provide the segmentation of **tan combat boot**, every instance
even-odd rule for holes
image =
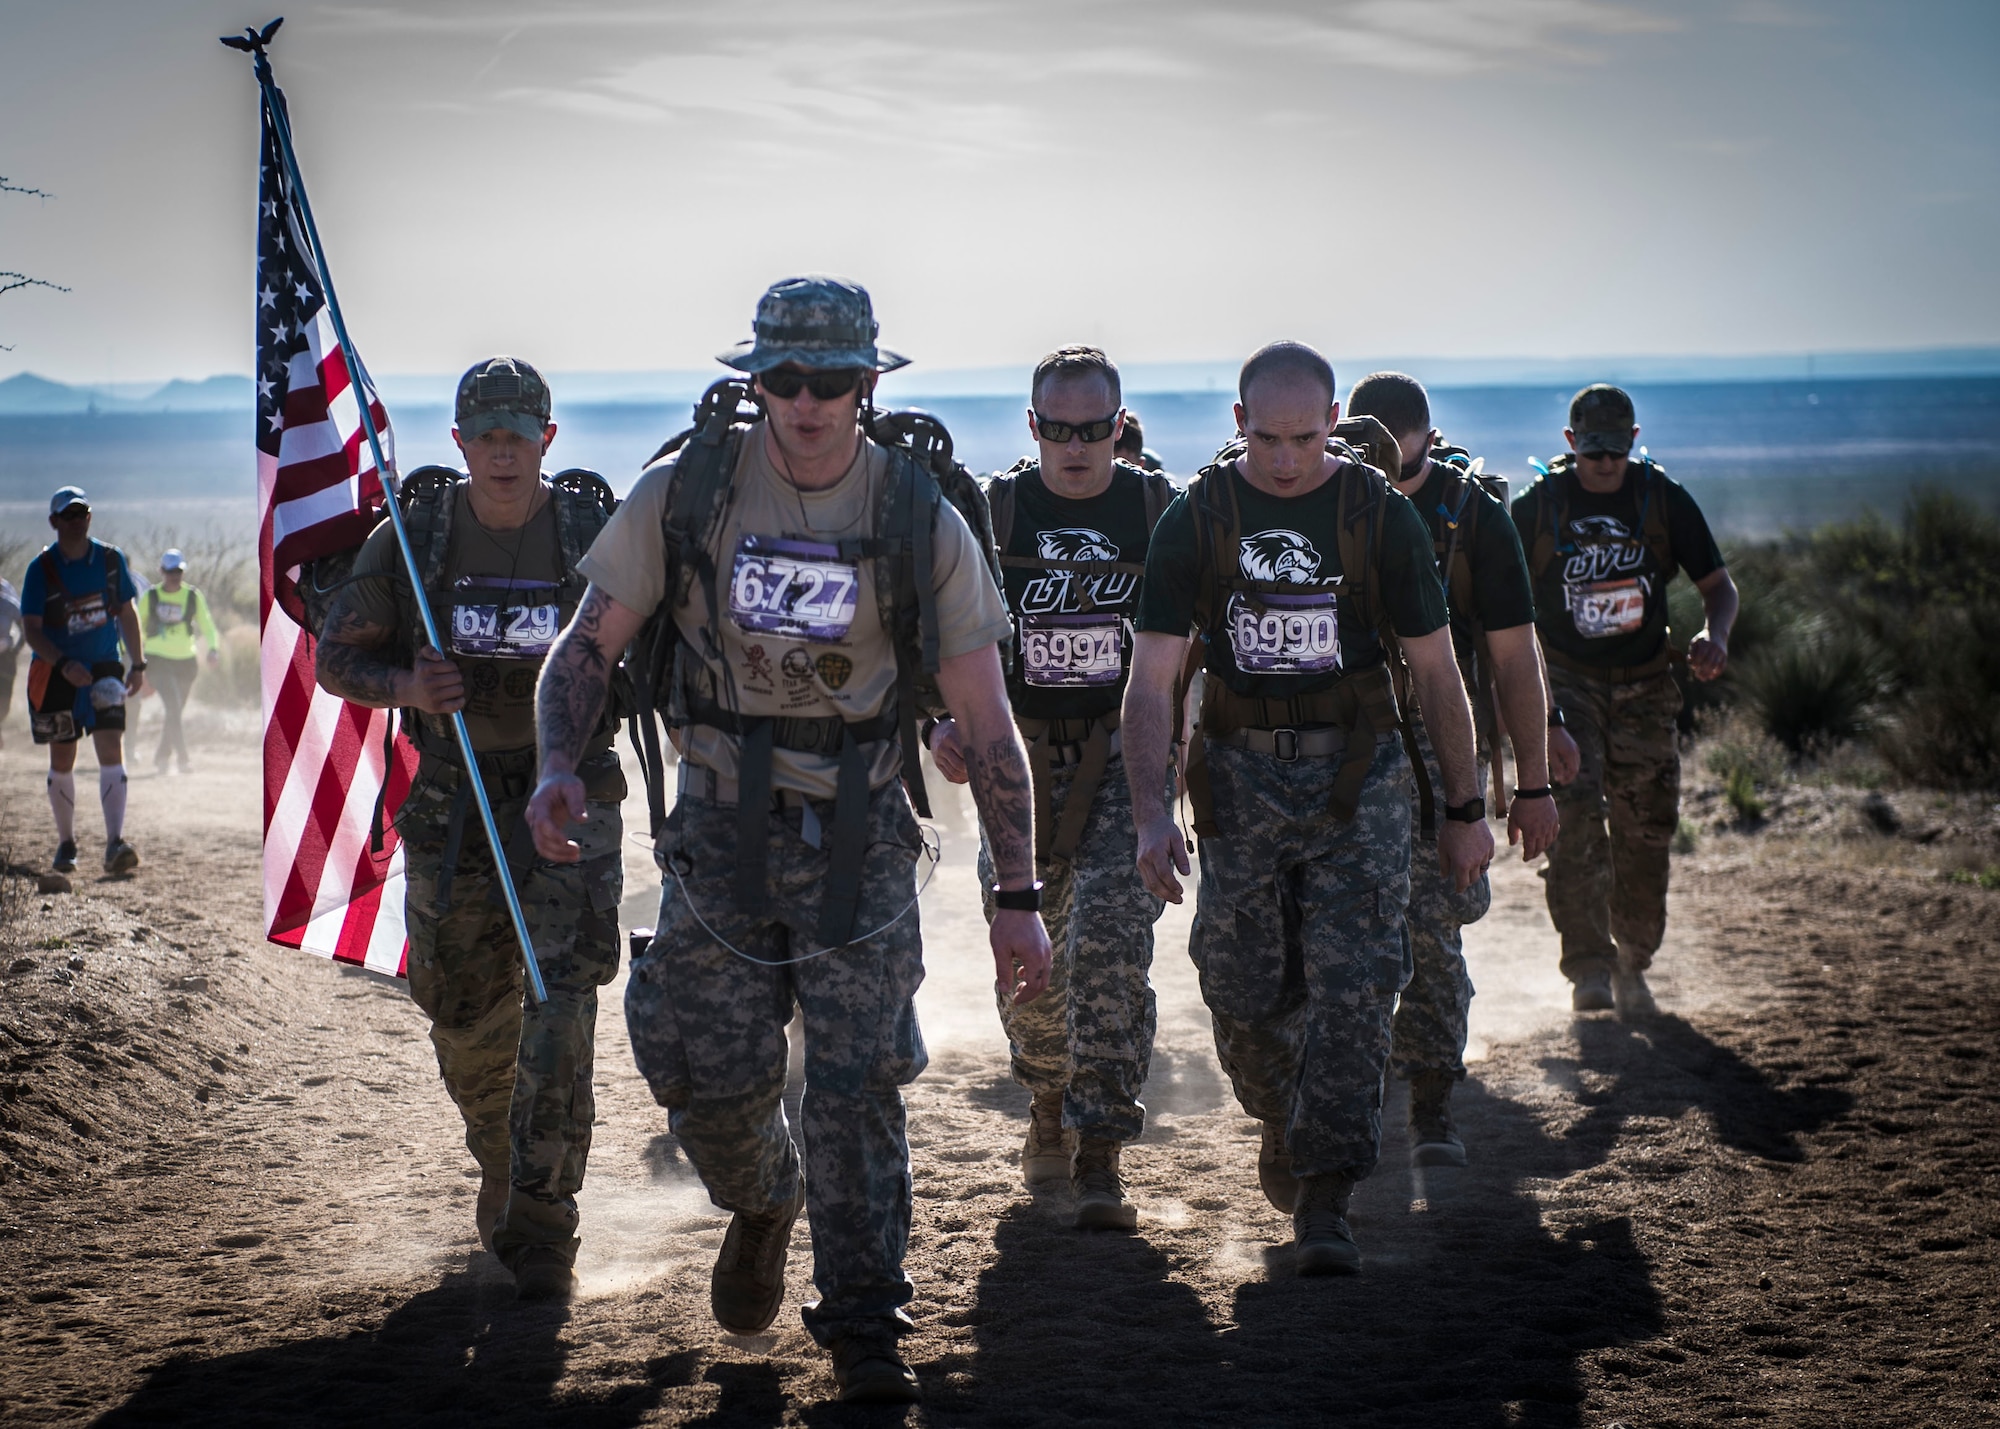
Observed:
[[[1136,1208],[1124,1197],[1120,1169],[1121,1143],[1107,1138],[1085,1137],[1080,1140],[1074,1166],[1072,1182],[1076,1200],[1074,1227],[1089,1230],[1130,1230],[1136,1227]]]
[[[1345,1219],[1353,1183],[1344,1175],[1326,1174],[1300,1178],[1298,1200],[1294,1215],[1296,1273],[1303,1277],[1358,1273],[1362,1258]]]
[[[711,1292],[712,1313],[723,1330],[736,1335],[758,1335],[770,1327],[782,1303],[791,1232],[804,1203],[805,1185],[801,1174],[788,1201],[772,1211],[761,1215],[734,1213],[712,1273]]]
[[[1077,1146],[1077,1133],[1062,1124],[1063,1094],[1058,1091],[1035,1094],[1031,1103],[1030,1120],[1021,1157],[1024,1184],[1031,1190],[1070,1182]]]
[[[1295,1209],[1300,1184],[1291,1169],[1291,1155],[1285,1143],[1285,1124],[1266,1120],[1263,1124],[1257,1168],[1259,1183],[1270,1204],[1276,1209],[1289,1214]]]
[[[1410,1079],[1410,1161],[1413,1168],[1440,1167],[1462,1167],[1468,1164],[1467,1151],[1452,1122],[1449,1103],[1455,1079],[1447,1072],[1425,1071],[1413,1074]]]
[[[494,1248],[493,1239],[510,1196],[511,1184],[510,1174],[483,1171],[480,1188],[475,1205],[475,1223],[480,1243],[490,1254]]]
[[[1636,958],[1621,947],[1618,953],[1616,967],[1612,975],[1612,988],[1618,1017],[1622,1020],[1642,1020],[1658,1015],[1658,1007],[1641,966]]]

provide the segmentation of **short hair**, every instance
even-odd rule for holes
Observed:
[[[1245,361],[1239,375],[1238,398],[1247,408],[1249,391],[1258,381],[1269,378],[1295,378],[1307,380],[1325,389],[1329,408],[1336,399],[1335,374],[1329,362],[1317,351],[1304,343],[1283,340],[1266,344]]]
[[[1037,402],[1045,383],[1052,378],[1068,380],[1095,374],[1101,377],[1107,385],[1114,408],[1122,405],[1122,387],[1117,367],[1102,350],[1089,346],[1072,345],[1060,348],[1046,355],[1035,367],[1031,383],[1031,403]]]
[[[1382,371],[1368,375],[1355,384],[1349,395],[1345,416],[1374,416],[1398,439],[1420,432],[1427,433],[1432,425],[1426,390],[1416,378],[1399,372]]]
[[[1145,443],[1143,430],[1138,416],[1127,410],[1123,429],[1115,445],[1115,452],[1120,455],[1130,455],[1135,458],[1143,454]]]

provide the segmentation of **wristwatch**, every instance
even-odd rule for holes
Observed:
[[[1561,708],[1552,706],[1548,715],[1547,724],[1550,728],[1566,727],[1566,719]]]
[[[1038,879],[1026,889],[1006,890],[995,885],[991,890],[995,908],[1012,911],[1040,912],[1042,904],[1041,895],[1044,884]]]
[[[147,667],[147,663],[143,659],[130,665],[128,671],[129,674],[138,674],[144,672]]]
[[[930,747],[931,738],[942,721],[934,716],[927,716],[921,723],[919,729],[919,742],[928,751]]]
[[[1455,805],[1447,804],[1444,811],[1447,819],[1472,824],[1483,822],[1486,816],[1485,802],[1483,797],[1476,797],[1464,803]]]

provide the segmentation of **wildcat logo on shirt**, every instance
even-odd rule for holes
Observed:
[[[1138,575],[1116,571],[1093,575],[1067,571],[1050,571],[1027,582],[1020,598],[1021,615],[1072,613],[1089,608],[1117,607],[1131,600],[1137,589]],[[1044,560],[1079,562],[1111,562],[1119,560],[1119,548],[1101,533],[1088,528],[1060,528],[1037,533],[1037,555]]]
[[[1562,575],[1565,584],[1593,582],[1636,572],[1645,559],[1645,547],[1621,520],[1609,516],[1589,516],[1570,521],[1569,528],[1575,549],[1566,559]]]
[[[1271,529],[1243,538],[1240,544],[1239,566],[1244,577],[1253,580],[1304,584],[1316,581],[1323,558],[1307,539],[1299,533],[1283,529]]]

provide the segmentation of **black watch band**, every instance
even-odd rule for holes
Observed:
[[[1550,728],[1566,727],[1566,718],[1560,707],[1551,707],[1548,717],[1547,723]]]
[[[921,723],[919,729],[919,742],[928,751],[930,747],[931,738],[942,721],[934,716],[927,716]]]
[[[1512,792],[1513,799],[1517,801],[1527,799],[1552,798],[1554,791],[1553,786],[1542,786],[1544,787],[1529,789],[1515,788]]]
[[[140,660],[131,664],[127,673],[136,674],[144,672],[147,668],[147,664],[144,660]]]
[[[1001,889],[996,885],[990,892],[997,910],[1041,912],[1043,883],[1036,879],[1029,888],[1012,890]]]
[[[1484,797],[1476,797],[1464,803],[1455,805],[1447,804],[1444,811],[1446,819],[1466,823],[1483,823],[1486,813]]]

